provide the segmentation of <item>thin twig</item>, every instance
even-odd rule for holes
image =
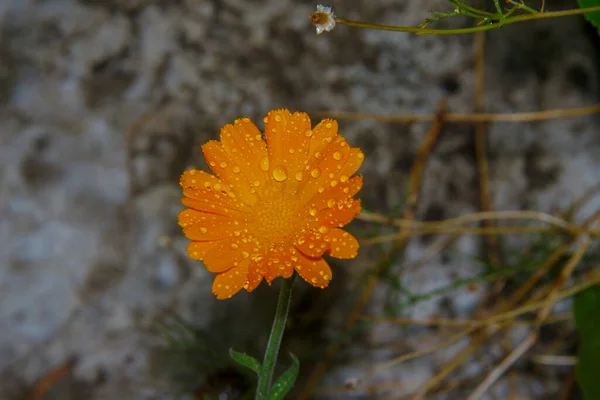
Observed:
[[[600,104],[576,108],[568,108],[516,113],[449,113],[444,116],[444,123],[521,123],[546,121],[555,119],[574,118],[600,113]],[[377,114],[366,114],[354,112],[334,111],[327,111],[325,112],[319,112],[315,114],[343,120],[372,120],[385,123],[400,123],[405,124],[431,122],[435,120],[436,114],[416,114],[393,116],[389,116]]]

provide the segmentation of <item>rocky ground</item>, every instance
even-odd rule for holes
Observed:
[[[179,202],[178,176],[187,167],[203,167],[198,145],[217,135],[220,126],[244,115],[258,122],[268,110],[282,107],[310,112],[337,110],[384,114],[431,113],[443,97],[448,97],[450,112],[471,112],[474,106],[472,36],[421,36],[338,27],[332,32],[317,37],[307,17],[315,6],[312,2],[287,0],[2,0],[0,8],[0,399],[20,399],[42,375],[69,359],[77,360],[71,376],[57,384],[47,399],[171,399],[178,387],[165,360],[157,328],[164,317],[176,314],[192,322],[227,349],[232,344],[241,349],[263,348],[277,291],[267,287],[250,296],[243,293],[227,303],[215,300],[210,292],[212,276],[185,255],[186,242],[176,224]],[[487,34],[485,106],[489,112],[513,112],[589,105],[599,101],[598,39],[581,17],[508,26]],[[567,206],[600,179],[600,121],[596,116],[548,122],[491,125],[489,134],[493,204],[498,209],[533,209],[548,211]],[[363,201],[373,209],[386,211],[402,199],[409,167],[428,126],[341,121],[341,128],[351,144],[365,151]],[[418,218],[438,219],[467,214],[479,208],[471,126],[448,125],[427,166]],[[358,261],[335,264],[338,278],[325,293],[299,284],[295,303],[298,314],[325,309],[321,316],[307,320],[296,318],[290,335],[297,349],[308,351],[331,337],[349,300],[344,291],[357,286],[363,274],[375,261],[367,250]],[[421,23],[429,9],[446,10],[445,0],[411,1],[332,2],[342,17],[408,25]],[[405,273],[403,282],[419,293],[479,271],[466,257],[441,255]],[[445,315],[468,316],[485,293],[484,287],[419,303],[409,314],[417,318]],[[434,374],[438,365],[453,356],[452,349],[435,357],[386,371],[376,378],[401,383],[398,398]],[[391,353],[356,345],[326,377],[323,385],[338,385]],[[561,386],[545,374],[519,374],[524,399],[546,399]],[[364,341],[400,340],[400,350],[409,351],[422,346],[421,337],[409,330],[388,328],[369,332]],[[412,240],[400,263],[419,260],[429,238]],[[480,241],[465,237],[452,250],[478,255]],[[383,285],[376,293],[371,310],[380,310],[388,289]],[[599,196],[579,215],[580,219],[600,207]],[[574,1],[548,2],[553,9],[576,7]],[[319,398],[351,398],[323,391]],[[458,18],[440,26],[459,26],[467,22]],[[498,398],[502,398],[503,383],[498,384]]]

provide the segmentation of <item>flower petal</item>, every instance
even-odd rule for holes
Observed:
[[[324,119],[318,123],[312,131],[313,133],[311,137],[309,150],[308,154],[309,158],[313,156],[318,152],[322,151],[326,146],[333,142],[337,135],[338,129],[338,124],[336,120],[328,119]]]
[[[215,278],[212,288],[212,292],[216,295],[217,299],[226,299],[231,297],[239,291],[243,287],[247,280],[248,270],[248,262],[244,262],[225,272],[218,274]]]
[[[265,263],[266,267],[265,278],[269,285],[270,285],[273,280],[278,277],[289,278],[292,274],[294,270],[292,258],[297,259],[297,251],[293,248],[285,248],[281,247],[278,249],[271,249],[265,258]]]
[[[307,206],[311,210],[321,211],[321,210],[335,207],[339,201],[344,200],[353,196],[359,191],[363,184],[363,180],[362,176],[357,176],[343,182],[341,179],[339,184],[334,187],[330,187],[323,192],[316,195],[311,199]]]
[[[323,288],[329,285],[329,283],[332,277],[332,272],[327,262],[321,258],[316,259],[308,257],[299,252],[297,265],[295,265],[295,269],[303,279],[312,285],[318,287]]]
[[[184,235],[189,239],[196,241],[213,241],[233,237],[237,227],[234,223],[235,220],[216,214],[211,214],[190,209],[186,209],[179,213],[178,220],[179,224],[183,229]]]
[[[345,163],[350,153],[350,148],[344,139],[340,137],[340,139],[329,144],[320,151],[315,153],[307,166],[307,181],[302,187],[300,195],[303,201],[307,202],[318,193],[321,193],[331,187],[335,187],[340,184],[341,176],[340,171]]]
[[[244,287],[249,293],[255,290],[263,280],[266,273],[266,269],[265,264],[261,261],[257,262],[251,261],[248,270],[247,282],[245,282]]]
[[[364,153],[360,149],[356,148],[351,148],[350,153],[345,163],[339,173],[343,176],[351,176],[358,171],[364,160]]]
[[[334,228],[343,227],[354,219],[361,211],[361,202],[357,199],[347,199],[338,201],[335,207],[322,210],[317,214],[317,219],[309,223],[309,227],[315,230],[317,230],[323,226]]]
[[[233,191],[224,183],[216,177],[203,171],[193,170],[188,170],[183,173],[180,179],[180,183],[183,188],[183,193],[186,198],[181,200],[183,204],[196,210],[219,214],[226,216],[239,216],[242,210],[247,210],[247,205],[241,201],[235,198]]]
[[[212,140],[204,144],[202,148],[205,158],[210,167],[217,176],[227,183],[228,187],[245,203],[249,205],[255,204],[258,199],[255,188],[251,179],[246,174],[246,170],[237,164],[224,149],[220,142]]]
[[[228,270],[236,266],[244,260],[241,251],[238,249],[232,249],[232,244],[237,246],[236,241],[229,239],[224,239],[226,240],[203,242],[193,241],[188,247],[188,252],[193,258],[201,260],[209,272],[220,273]]]
[[[333,257],[343,259],[350,259],[356,257],[358,252],[359,244],[356,238],[344,230],[335,228],[330,231],[330,232],[326,234],[325,239],[329,245],[329,249],[328,254]]]
[[[263,169],[265,164],[268,163],[268,154],[266,144],[259,129],[247,118],[236,119],[234,124],[225,125],[221,130],[220,135],[222,144],[225,151],[229,154],[232,159],[236,160],[237,167],[232,167],[233,173],[243,173],[250,183],[258,182],[259,184],[254,187],[262,188],[257,191],[261,193],[268,175]]]
[[[329,249],[328,243],[325,242],[324,235],[317,231],[308,230],[297,236],[297,237],[294,243],[295,247],[305,255],[313,258],[317,258],[322,256],[325,251]]]

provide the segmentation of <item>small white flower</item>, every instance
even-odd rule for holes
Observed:
[[[333,12],[332,7],[320,5],[317,5],[317,10],[311,15],[311,19],[313,24],[316,28],[317,35],[319,35],[325,31],[329,32],[336,26],[335,16]]]

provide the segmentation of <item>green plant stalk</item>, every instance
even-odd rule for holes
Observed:
[[[263,362],[258,379],[256,395],[255,400],[268,400],[271,390],[271,385],[278,354],[282,339],[285,327],[291,299],[292,286],[296,276],[296,272],[288,279],[283,279],[280,292],[273,323],[266,349]]]
[[[436,34],[440,35],[463,34],[467,34],[482,31],[491,30],[509,24],[541,19],[545,19],[585,14],[587,13],[600,11],[600,6],[593,7],[550,12],[538,12],[534,14],[525,14],[507,18],[494,23],[467,28],[451,29],[436,29],[413,27],[378,24],[344,19],[340,18],[336,18],[337,23],[355,27],[380,30],[406,32],[420,34]]]

